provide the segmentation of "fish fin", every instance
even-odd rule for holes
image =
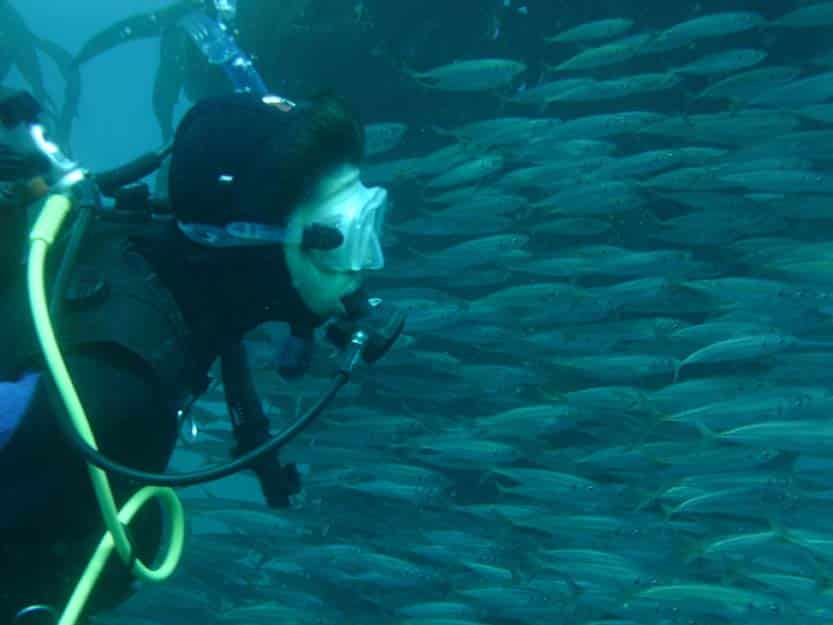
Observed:
[[[746,103],[742,99],[738,98],[731,98],[731,96],[728,100],[727,110],[733,115],[744,109]]]
[[[560,404],[566,402],[566,395],[557,391],[550,391],[543,389],[538,389],[539,393],[542,398],[552,402],[555,404]]]
[[[827,569],[821,561],[815,559],[813,560],[814,568],[813,575],[816,580],[816,584],[818,592],[825,592],[833,588],[833,575]]]
[[[538,105],[536,112],[540,115],[544,115],[549,107],[552,103],[552,102],[548,100]]]
[[[495,516],[500,524],[501,522],[503,525],[499,534],[505,536],[507,540],[511,539],[514,535],[516,533],[517,527],[512,521],[512,519],[505,514],[499,511],[495,511]]]
[[[670,420],[672,413],[654,410],[652,409],[647,419],[648,427],[645,435],[645,439],[653,433],[656,428]],[[649,454],[650,459],[656,462],[661,462],[659,459]]]
[[[429,258],[429,255],[428,255],[417,250],[413,248],[408,247],[407,250],[413,255],[421,259],[425,260]]]
[[[506,96],[501,94],[497,94],[498,103],[496,111],[496,115],[503,116],[508,100]]]
[[[447,136],[452,137],[456,139],[459,139],[453,131],[444,129],[436,125],[432,125],[431,130],[435,133],[441,136]]]
[[[741,579],[743,575],[743,562],[734,562],[725,557],[720,560],[722,564],[725,568],[725,570],[721,576],[721,583],[727,586],[736,586],[740,577]]]
[[[558,73],[558,66],[548,64],[544,64],[540,79],[539,80],[539,84],[545,83],[545,77],[547,79],[551,78],[554,74]]]
[[[485,468],[481,473],[480,477],[478,480],[478,486],[483,486],[491,477],[499,475],[497,468],[492,466]],[[496,486],[502,493],[501,486],[497,480],[494,480]]]
[[[634,512],[639,512],[656,502],[657,498],[662,494],[663,490],[647,491],[640,492],[637,490],[636,494],[640,500],[633,509]]]
[[[571,595],[569,599],[575,601],[579,599],[585,592],[584,588],[579,584],[575,580],[573,577],[565,573],[561,575],[569,588],[571,593]]]
[[[665,504],[660,504],[660,507],[665,517],[665,522],[671,522],[672,518],[676,512],[676,507]]]
[[[680,361],[676,359],[674,361],[674,367],[673,371],[672,384],[678,383],[679,375],[686,361]]]
[[[768,517],[767,520],[770,530],[778,536],[779,540],[785,543],[798,544],[800,545],[800,541],[794,540],[788,528],[784,527],[778,520],[772,517]]]
[[[432,88],[431,79],[427,77],[424,73],[418,72],[407,67],[403,65],[402,71],[410,78],[415,82],[421,86],[428,89]]]
[[[681,543],[683,543],[681,548],[683,553],[684,562],[688,565],[702,557],[704,553],[704,545],[703,541],[689,538],[690,539],[683,538]]]
[[[497,480],[495,480],[494,483],[495,486],[501,495],[508,493],[511,493],[511,487],[502,484]]]
[[[509,570],[512,576],[512,585],[518,587],[522,587],[528,584],[531,580],[531,574],[525,569],[521,563],[517,563],[516,565],[511,567]]]
[[[702,422],[698,420],[694,420],[693,424],[697,429],[701,436],[703,441],[713,441],[718,436]]]
[[[547,569],[547,563],[538,555],[533,553],[528,556],[527,560],[530,565],[532,570],[526,573],[526,581],[529,582],[537,578],[537,571],[542,571]]]

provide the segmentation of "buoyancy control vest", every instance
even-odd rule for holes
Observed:
[[[126,223],[101,215],[91,228],[63,295],[62,312],[55,324],[56,335],[63,351],[99,344],[115,344],[134,354],[149,366],[163,391],[173,399],[201,393],[208,384],[204,372],[197,372],[193,361],[189,332],[181,311],[172,294],[164,285],[149,263],[136,249],[131,237],[166,237],[176,226],[170,221],[152,219],[148,210],[147,215],[139,215]],[[0,313],[5,321],[0,331],[0,379],[14,379],[26,371],[41,368],[41,354],[35,336],[25,290],[25,277],[21,271],[0,302]]]

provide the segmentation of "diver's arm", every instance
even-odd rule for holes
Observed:
[[[242,343],[237,343],[226,349],[221,356],[223,387],[233,426],[237,446],[232,454],[236,457],[253,449],[270,438],[269,419],[263,412],[261,402],[252,380],[246,351]],[[300,478],[294,464],[282,466],[276,453],[265,457],[254,469],[264,495],[270,507],[277,508],[289,507],[289,497],[300,491]]]

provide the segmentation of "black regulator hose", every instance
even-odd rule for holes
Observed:
[[[173,144],[171,143],[157,151],[147,153],[119,167],[92,175],[102,194],[108,197],[113,197],[118,189],[141,179],[158,170],[164,159],[172,152]]]
[[[54,383],[48,386],[58,417],[59,427],[75,449],[92,465],[141,485],[183,487],[212,481],[228,476],[245,469],[251,469],[265,456],[274,452],[292,440],[313,422],[333,400],[340,389],[347,383],[356,364],[362,359],[369,364],[377,360],[390,349],[403,330],[405,323],[405,313],[377,298],[368,298],[363,290],[343,300],[348,311],[353,317],[333,324],[328,332],[330,339],[342,349],[341,361],[330,387],[312,408],[279,434],[234,460],[213,468],[191,472],[171,474],[141,471],[124,465],[109,458],[88,444],[77,432],[55,390]]]
[[[176,487],[184,487],[213,481],[253,467],[260,459],[287,444],[305,429],[327,406],[339,391],[349,380],[349,375],[343,371],[338,371],[330,388],[315,405],[290,426],[258,447],[234,460],[216,467],[192,472],[169,474],[142,471],[127,466],[113,460],[95,449],[83,440],[70,422],[65,410],[60,411],[58,420],[60,427],[73,446],[87,462],[111,473],[127,479],[137,484]]]

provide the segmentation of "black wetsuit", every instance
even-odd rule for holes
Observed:
[[[15,613],[27,605],[46,603],[62,609],[79,579],[104,531],[103,523],[92,495],[88,472],[59,433],[45,390],[46,380],[41,376],[25,417],[0,456],[0,494],[3,504],[0,546],[0,622],[11,623]],[[156,471],[165,469],[176,440],[176,420],[166,405],[166,399],[150,373],[133,355],[113,345],[74,350],[68,355],[67,362],[80,396],[93,422],[97,441],[112,456],[128,464]],[[130,529],[142,560],[152,561],[158,547],[161,527],[156,503],[141,512]],[[98,606],[112,606],[125,597],[130,583],[130,575],[115,556],[100,581],[95,596]],[[136,489],[113,479],[117,500],[122,504]]]
[[[266,321],[286,321],[296,335],[308,337],[323,320],[313,315],[293,289],[281,246],[209,249],[187,240],[173,221],[148,221],[130,226],[99,221],[82,248],[57,325],[57,335],[101,451],[124,464],[153,472],[165,469],[178,437],[176,412],[190,394],[200,394],[208,384],[207,372],[216,358],[235,352],[244,334]],[[0,231],[11,247],[5,248],[6,282],[0,282],[0,346],[0,394],[6,389],[7,414],[3,415],[4,397],[0,395],[0,580],[0,623],[8,623],[15,611],[32,603],[47,603],[63,608],[104,530],[85,465],[62,437],[45,388],[49,382],[33,338],[20,254],[20,214],[0,215]],[[267,161],[253,158],[264,137],[285,137],[284,116],[240,96],[202,105],[180,125],[192,134],[175,143],[171,177],[179,177],[171,199],[200,205],[193,214],[207,216],[225,204],[253,209],[258,205],[252,187],[268,187],[269,178],[257,172]],[[93,603],[99,606],[117,604],[129,590],[132,578],[115,556],[97,586]],[[161,526],[154,503],[130,525],[142,561],[151,562],[158,549]],[[252,448],[268,437],[268,422],[257,404],[244,419],[234,418],[236,454]],[[254,468],[269,503],[279,507],[286,496],[276,456],[270,456]],[[204,187],[218,175],[205,169],[214,157],[223,172],[243,163],[258,175],[251,180],[240,170],[240,195],[224,187],[214,192]],[[112,483],[120,504],[138,488],[115,477]],[[24,406],[10,437],[3,441],[3,420],[14,421],[9,405]],[[269,157],[284,158],[279,149]],[[26,391],[35,380],[34,393]],[[192,124],[195,115],[203,122]]]
[[[106,454],[126,464],[151,471],[165,470],[178,437],[176,413],[187,393],[202,391],[207,381],[206,374],[214,359],[240,340],[247,331],[268,320],[286,320],[293,324],[316,323],[292,290],[256,285],[257,277],[279,277],[281,264],[280,248],[205,252],[183,238],[172,225],[167,239],[104,239],[102,253],[91,252],[79,262],[78,280],[105,284],[103,291],[66,308],[59,333],[70,371],[100,447]],[[5,292],[2,304],[6,326],[0,338],[20,359],[0,374],[0,380],[15,381],[27,373],[39,375],[26,411],[5,447],[0,446],[0,596],[0,622],[8,623],[16,610],[33,603],[65,604],[104,530],[86,468],[61,435],[45,389],[50,382],[37,358],[24,357],[33,351],[22,283]],[[154,503],[130,525],[141,559],[151,562],[159,546],[160,524]],[[115,556],[94,593],[96,605],[114,605],[129,591],[130,576]],[[235,428],[239,447],[250,448],[268,436],[268,421],[262,418]],[[116,477],[112,480],[120,504],[137,489]],[[263,263],[275,263],[268,272]]]

